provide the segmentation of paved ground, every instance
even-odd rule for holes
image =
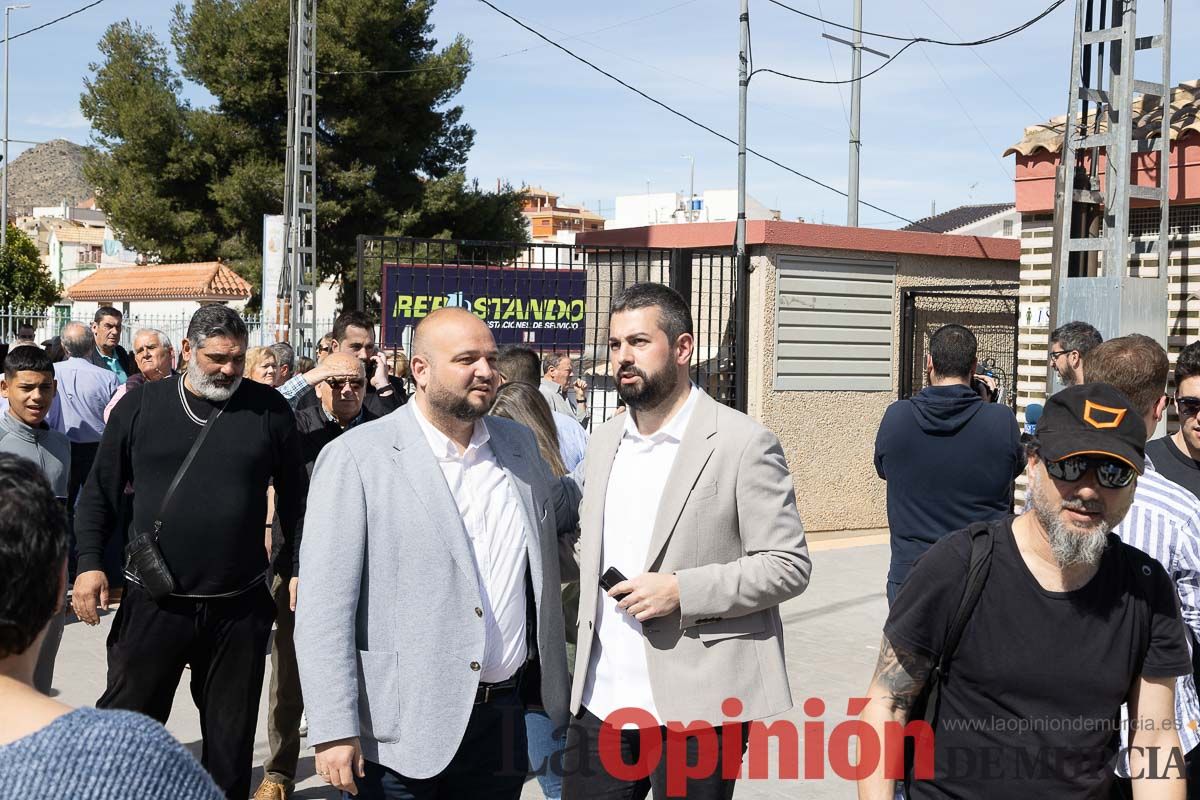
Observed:
[[[864,692],[875,664],[881,627],[887,610],[883,591],[888,559],[888,548],[875,537],[815,544],[813,581],[807,593],[783,607],[788,665],[796,707],[786,717],[799,726],[810,719],[800,707],[806,698],[821,697],[828,708],[823,718],[827,735],[846,715],[845,699]],[[108,614],[99,628],[89,628],[77,622],[67,626],[59,656],[55,683],[61,700],[72,705],[90,705],[102,693],[105,671],[104,642],[113,615]],[[827,779],[798,781],[772,779],[741,782],[737,791],[738,800],[759,800],[804,797],[813,800],[830,800],[854,797],[853,786],[831,775],[826,766]],[[168,728],[199,756],[199,724],[185,681],[180,687]],[[336,795],[314,775],[312,749],[301,752],[297,798],[331,798]],[[256,746],[256,764],[266,756],[265,701],[260,705],[259,737]],[[533,780],[526,785],[525,799],[542,797]],[[255,768],[254,787],[261,778],[261,768]],[[771,764],[778,763],[772,752]]]

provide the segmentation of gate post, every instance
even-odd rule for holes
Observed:
[[[908,399],[912,394],[914,345],[913,338],[915,303],[914,297],[909,288],[901,288],[900,370],[899,374],[898,399]]]
[[[692,301],[692,293],[693,275],[692,271],[693,253],[692,249],[682,249],[676,248],[671,250],[669,260],[669,276],[670,286],[684,297],[690,308]]]

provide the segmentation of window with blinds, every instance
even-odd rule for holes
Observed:
[[[780,256],[777,276],[775,366],[775,390],[822,391],[892,391],[893,322],[895,305],[895,263],[888,262]]]

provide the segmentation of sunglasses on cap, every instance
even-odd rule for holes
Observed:
[[[1102,487],[1110,489],[1124,488],[1130,485],[1136,474],[1136,470],[1131,466],[1116,459],[1083,455],[1075,455],[1056,461],[1043,460],[1048,474],[1055,479],[1070,482],[1078,482],[1090,469],[1095,469],[1098,484]]]
[[[1194,416],[1200,413],[1200,398],[1187,396],[1182,396],[1176,395],[1174,399],[1178,411],[1180,416]]]

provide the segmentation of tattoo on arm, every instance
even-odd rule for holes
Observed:
[[[874,675],[873,682],[887,693],[888,698],[896,710],[907,715],[926,684],[933,667],[932,661],[927,657],[902,648],[896,649],[885,635],[881,641],[879,657]]]

